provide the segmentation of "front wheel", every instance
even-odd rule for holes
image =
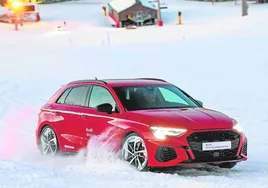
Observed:
[[[140,136],[135,133],[132,133],[128,135],[123,141],[121,156],[123,160],[128,162],[130,165],[134,166],[137,170],[141,171],[145,171],[148,170],[148,155],[145,143],[143,139]]]

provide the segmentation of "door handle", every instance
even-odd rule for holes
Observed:
[[[88,119],[88,115],[83,114],[80,116],[84,119]]]

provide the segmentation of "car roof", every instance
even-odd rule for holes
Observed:
[[[161,79],[155,78],[135,78],[117,79],[102,79],[100,80],[96,78],[96,79],[77,80],[69,82],[68,85],[73,85],[79,84],[77,85],[83,84],[96,83],[106,85],[108,85],[112,87],[127,86],[147,85],[166,84],[170,84],[166,81]]]

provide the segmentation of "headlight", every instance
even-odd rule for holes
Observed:
[[[13,3],[12,1],[12,8],[16,9],[16,10],[21,8],[22,7],[22,3],[18,1],[14,1]]]
[[[238,124],[237,123],[234,127],[233,125],[233,129],[234,129],[241,133],[243,132],[243,128]]]
[[[174,128],[156,127],[150,127],[150,129],[153,134],[157,139],[161,139],[162,140],[166,139],[167,136],[179,136],[186,132],[188,130],[184,129]]]

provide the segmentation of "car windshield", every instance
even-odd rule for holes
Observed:
[[[200,107],[178,88],[173,85],[168,85],[157,85],[137,86],[115,87],[113,88],[126,110],[130,111],[137,110],[153,109],[174,108],[189,108]]]

